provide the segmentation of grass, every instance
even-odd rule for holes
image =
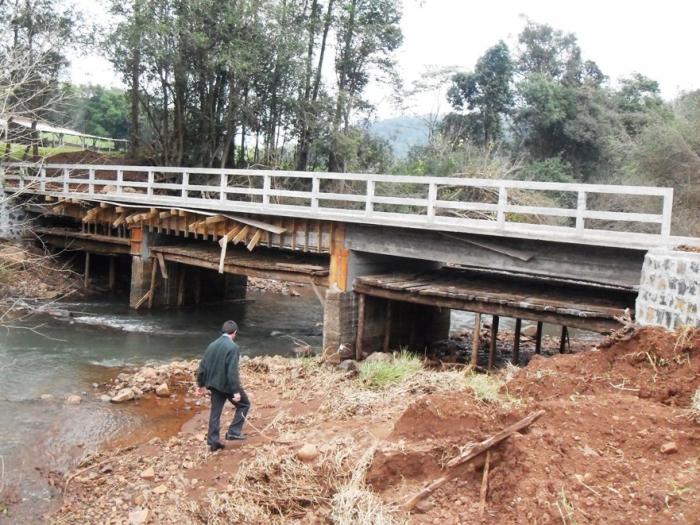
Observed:
[[[422,363],[418,357],[405,350],[403,350],[390,361],[382,361],[362,362],[360,369],[360,382],[369,389],[384,389],[392,385],[403,382],[415,375],[422,369]]]
[[[575,516],[575,508],[571,502],[569,501],[563,487],[561,490],[560,499],[556,502],[556,506],[560,514],[563,524],[564,525],[578,525]]]

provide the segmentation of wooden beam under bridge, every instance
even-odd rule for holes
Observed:
[[[577,297],[576,290],[562,289],[556,294],[551,290],[538,291],[534,286],[519,286],[516,280],[510,285],[502,279],[494,282],[491,290],[486,277],[474,278],[464,278],[457,272],[443,270],[418,275],[412,274],[398,274],[359,277],[354,280],[353,289],[357,293],[390,300],[469,311],[489,315],[544,322],[602,333],[619,328],[620,324],[616,319],[624,314],[626,305],[622,300],[617,304],[606,297],[597,299],[580,291]]]
[[[285,258],[268,255],[263,257],[256,253],[245,252],[241,251],[230,251],[224,261],[224,273],[226,273],[305,284],[313,284],[317,286],[328,287],[328,264],[309,263],[305,258],[298,258],[296,263],[293,258]],[[218,271],[219,267],[219,256],[218,251],[204,248],[200,246],[153,246],[150,251],[158,256],[162,256],[165,261],[175,262],[189,266],[211,269]]]

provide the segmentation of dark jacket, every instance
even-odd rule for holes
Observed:
[[[234,394],[240,392],[239,361],[239,350],[238,345],[231,340],[228,336],[223,335],[211,343],[208,347],[200,364],[197,373],[197,382],[200,387],[212,388],[228,394]]]

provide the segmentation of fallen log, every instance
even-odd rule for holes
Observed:
[[[546,413],[543,409],[531,414],[494,435],[473,446],[459,456],[447,463],[447,468],[450,469],[445,475],[433,481],[427,485],[420,491],[404,503],[401,507],[403,511],[410,511],[423,499],[431,494],[437,489],[458,475],[460,471],[454,467],[461,466],[485,452],[506,439],[515,433],[528,427],[536,420]]]

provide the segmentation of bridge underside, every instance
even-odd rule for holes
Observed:
[[[596,293],[589,288],[564,284],[554,285],[533,280],[502,275],[443,268],[438,270],[416,274],[390,274],[359,277],[355,280],[353,288],[356,293],[393,301],[413,303],[442,308],[447,308],[549,323],[597,332],[607,332],[620,326],[616,319],[623,316],[626,308],[634,308],[634,294],[608,291]]]

